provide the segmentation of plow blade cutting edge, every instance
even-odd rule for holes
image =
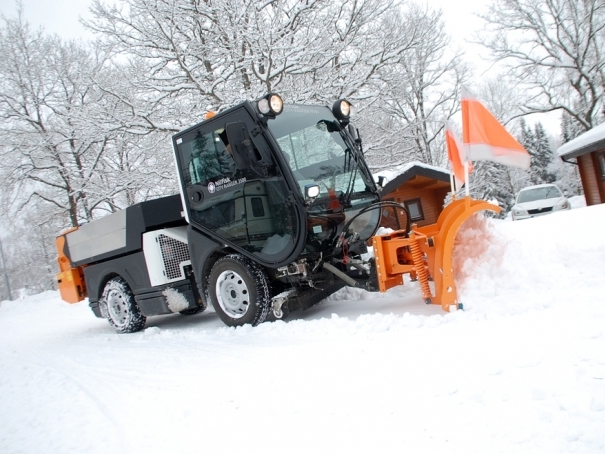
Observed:
[[[376,236],[372,238],[379,288],[383,292],[395,286],[403,284],[403,275],[408,273],[413,280],[418,280],[424,301],[428,304],[439,304],[446,312],[463,308],[457,301],[457,292],[454,280],[453,263],[453,253],[454,241],[461,225],[478,211],[489,210],[497,213],[501,211],[500,207],[481,200],[475,200],[467,197],[452,202],[444,208],[438,219],[437,223],[422,227],[413,226],[409,233],[399,230],[383,236]],[[434,283],[434,295],[431,291],[429,279]]]

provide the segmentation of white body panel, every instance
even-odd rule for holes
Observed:
[[[143,234],[143,250],[151,284],[153,286],[157,286],[186,279],[184,267],[191,264],[187,240],[187,227],[176,227],[158,230]]]

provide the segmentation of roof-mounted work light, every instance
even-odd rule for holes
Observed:
[[[336,101],[332,107],[332,111],[335,117],[343,124],[348,124],[350,119],[354,112],[353,107],[347,100],[342,99]]]
[[[278,95],[274,93],[271,93],[257,101],[257,107],[260,113],[268,117],[274,117],[280,114],[283,110],[283,102],[282,98]]]

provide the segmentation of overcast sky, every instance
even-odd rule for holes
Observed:
[[[29,22],[38,25],[43,25],[47,31],[55,33],[68,38],[76,38],[86,33],[78,21],[79,16],[87,17],[90,1],[86,0],[22,0],[25,11],[25,16]],[[472,31],[480,27],[480,21],[472,14],[484,8],[486,2],[482,0],[466,0],[462,1],[442,0],[426,0],[426,3],[435,8],[442,8],[448,30],[459,39],[471,36]],[[13,15],[16,10],[16,2],[12,0],[0,0],[0,10],[3,15]]]

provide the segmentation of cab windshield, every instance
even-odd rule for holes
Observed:
[[[320,189],[320,195],[308,208],[309,217],[323,218],[326,224],[314,226],[314,234],[321,236],[335,231],[360,210],[378,200],[368,169],[359,165],[353,143],[346,133],[342,130],[330,110],[326,107],[307,105],[285,105],[283,113],[268,122],[268,126],[287,160],[303,197],[305,185],[316,184]],[[373,233],[378,223],[379,217],[378,210],[374,210],[355,219],[351,228],[363,238],[369,238]]]
[[[353,145],[345,142],[347,139],[328,108],[324,107],[299,105],[285,105],[283,113],[269,123],[269,128],[275,137],[286,157],[303,194],[305,185],[310,184],[318,184],[320,188],[320,197],[337,196],[347,196],[352,198],[368,191],[368,183],[360,171],[351,149]]]

